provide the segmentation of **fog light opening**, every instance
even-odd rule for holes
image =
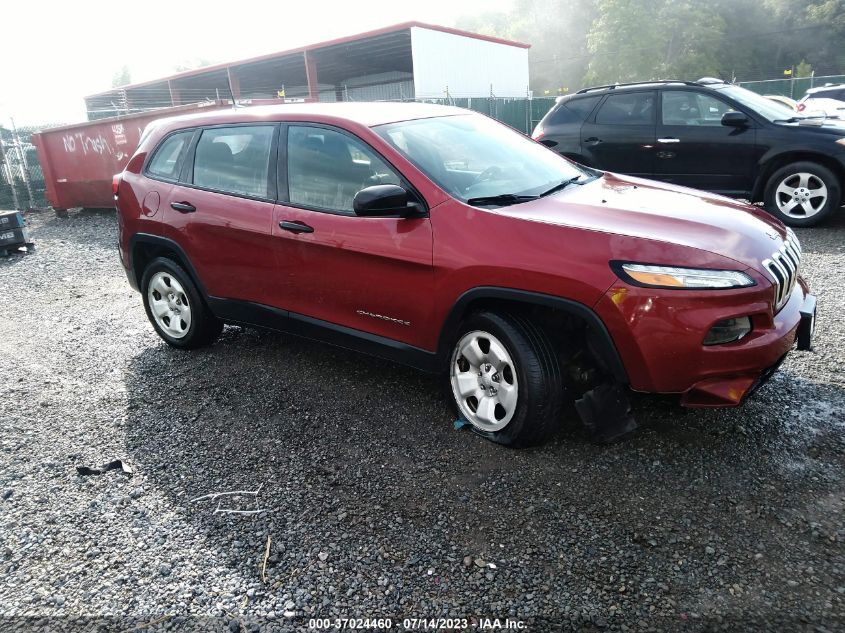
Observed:
[[[740,317],[727,319],[717,322],[710,330],[705,337],[703,343],[705,345],[716,345],[729,343],[737,341],[743,338],[752,330],[752,326],[750,317]]]

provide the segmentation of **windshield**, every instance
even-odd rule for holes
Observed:
[[[796,112],[784,105],[776,102],[742,87],[730,85],[718,91],[734,99],[754,112],[764,117],[770,122],[774,121],[787,119],[798,116]]]
[[[519,196],[536,196],[563,182],[587,173],[549,149],[506,126],[480,115],[468,114],[414,120],[377,126],[373,130],[394,147],[431,179],[452,196],[464,202],[477,198],[512,195]]]

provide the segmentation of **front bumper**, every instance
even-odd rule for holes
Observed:
[[[752,288],[723,291],[670,291],[629,286],[621,282],[614,284],[596,306],[596,310],[614,336],[615,342],[627,370],[631,387],[637,391],[680,395],[682,405],[690,407],[713,407],[738,406],[773,374],[789,351],[799,342],[799,349],[810,349],[815,311],[815,298],[809,294],[805,282],[799,278],[788,301],[777,314],[772,315],[772,287],[760,283]],[[752,321],[752,331],[739,341],[721,345],[705,346],[702,341],[707,331],[719,320],[748,315]]]

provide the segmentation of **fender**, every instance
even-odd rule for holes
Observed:
[[[175,252],[189,273],[204,299],[209,299],[206,289],[192,263],[182,247],[175,240],[156,235],[144,233],[135,233],[129,239],[129,266],[127,273],[131,287],[137,291],[140,289],[142,271],[136,270],[134,259],[135,249],[138,244],[152,245]]]
[[[590,341],[607,369],[619,383],[629,384],[628,376],[615,344],[608,330],[600,318],[590,307],[575,301],[551,295],[502,287],[483,286],[473,288],[463,293],[453,305],[442,327],[438,347],[438,356],[444,364],[448,361],[448,356],[462,318],[471,303],[482,299],[507,300],[522,304],[536,305],[555,309],[580,318],[587,324]]]
[[[795,161],[815,161],[828,168],[842,180],[845,180],[842,166],[838,163],[837,159],[819,148],[809,147],[805,144],[785,147],[781,146],[771,149],[761,156],[756,165],[756,174],[751,196],[752,201],[762,199],[768,179],[776,168],[770,168],[773,164],[777,163],[782,166]]]

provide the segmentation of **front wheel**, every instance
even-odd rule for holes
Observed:
[[[144,305],[148,318],[161,338],[171,346],[182,349],[194,349],[211,343],[217,338],[222,330],[223,324],[208,309],[202,299],[196,286],[184,269],[171,259],[161,257],[152,261],[144,271],[141,286]]]
[[[469,317],[462,325],[451,355],[448,375],[451,405],[458,415],[472,424],[476,432],[497,443],[512,446],[526,446],[540,443],[549,437],[559,424],[562,413],[563,385],[557,356],[544,332],[529,320],[520,316],[481,312]]]
[[[765,206],[768,211],[787,225],[799,227],[813,226],[823,221],[840,206],[840,184],[835,175],[823,165],[808,161],[800,161],[783,167],[775,171],[769,179],[765,192]]]

